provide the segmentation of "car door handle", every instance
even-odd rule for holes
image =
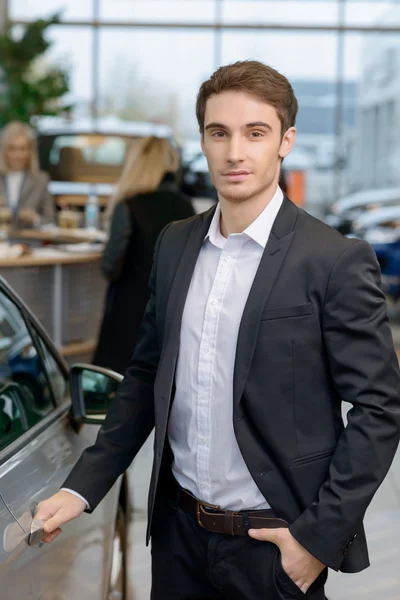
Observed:
[[[45,521],[36,519],[33,519],[31,526],[30,533],[29,533],[27,542],[29,546],[35,546],[40,547],[44,544],[43,540],[45,536],[44,528]]]
[[[46,521],[35,519],[38,504],[37,502],[33,502],[28,510],[20,516],[18,520],[9,524],[5,529],[3,535],[3,547],[6,552],[9,553],[13,552],[21,542],[25,541],[30,546],[40,547],[44,544],[43,539],[45,535],[43,528]]]
[[[35,546],[40,547],[44,544],[43,539],[45,536],[44,530],[43,528],[46,521],[37,519],[35,519],[35,515],[37,511],[38,504],[36,501],[31,504],[30,508],[31,514],[33,518],[30,528],[30,532],[28,536],[27,542],[29,546]]]

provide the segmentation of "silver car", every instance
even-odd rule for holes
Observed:
[[[94,442],[99,427],[115,394],[122,377],[116,373],[88,365],[74,365],[70,371],[35,317],[0,277],[0,600],[68,600],[75,598],[90,600],[123,600],[126,596],[126,571],[127,529],[130,512],[129,488],[126,473],[120,478],[92,515],[85,514],[62,527],[64,532],[53,544],[42,544],[42,525],[34,519],[37,504],[57,492],[84,449]]]

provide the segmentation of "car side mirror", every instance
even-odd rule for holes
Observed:
[[[70,370],[70,384],[73,412],[73,417],[77,420],[92,424],[102,424],[109,408],[115,396],[123,376],[113,371],[93,365],[85,364],[74,364]]]

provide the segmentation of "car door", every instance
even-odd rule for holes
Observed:
[[[32,589],[32,583],[29,566],[26,554],[26,544],[27,534],[21,525],[15,518],[9,510],[4,502],[0,492],[0,597],[4,600],[34,600]],[[5,420],[3,417],[3,409],[0,409],[0,443],[4,430],[1,425]],[[0,467],[0,480],[1,482],[2,467]]]
[[[26,524],[25,529],[30,528],[37,503],[57,492],[84,449],[94,441],[97,427],[86,426],[78,433],[70,418],[70,402],[68,386],[68,371],[34,318],[16,298],[0,286],[0,336],[2,320],[9,320],[17,324],[19,349],[21,336],[25,342],[17,357],[16,341],[12,338],[0,355],[0,402],[2,388],[12,389],[20,408],[14,408],[14,417],[21,416],[21,423],[13,426],[8,422],[4,425],[7,434],[0,449],[0,465],[3,458],[2,470],[0,474],[0,489],[6,506],[18,521]],[[66,600],[74,597],[97,600],[106,597],[107,581],[110,564],[115,521],[118,505],[118,485],[116,485],[92,515],[85,515],[63,526],[63,534],[52,544],[27,545],[25,539],[25,550],[31,574],[33,598],[43,600]],[[9,406],[8,413],[12,414]]]

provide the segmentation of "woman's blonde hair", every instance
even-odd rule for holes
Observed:
[[[110,219],[115,207],[118,202],[135,195],[146,193],[151,193],[158,188],[166,173],[171,172],[175,173],[179,167],[179,156],[177,151],[168,140],[155,137],[146,137],[134,142],[128,152],[127,157],[120,178],[117,183],[115,195],[109,201],[106,213],[106,222]]]
[[[29,172],[35,175],[39,173],[39,163],[36,137],[33,128],[27,124],[17,121],[12,121],[3,128],[0,133],[0,172],[6,174],[10,170],[7,164],[6,156],[7,148],[11,141],[17,137],[22,136],[28,140],[31,151],[27,169]]]

